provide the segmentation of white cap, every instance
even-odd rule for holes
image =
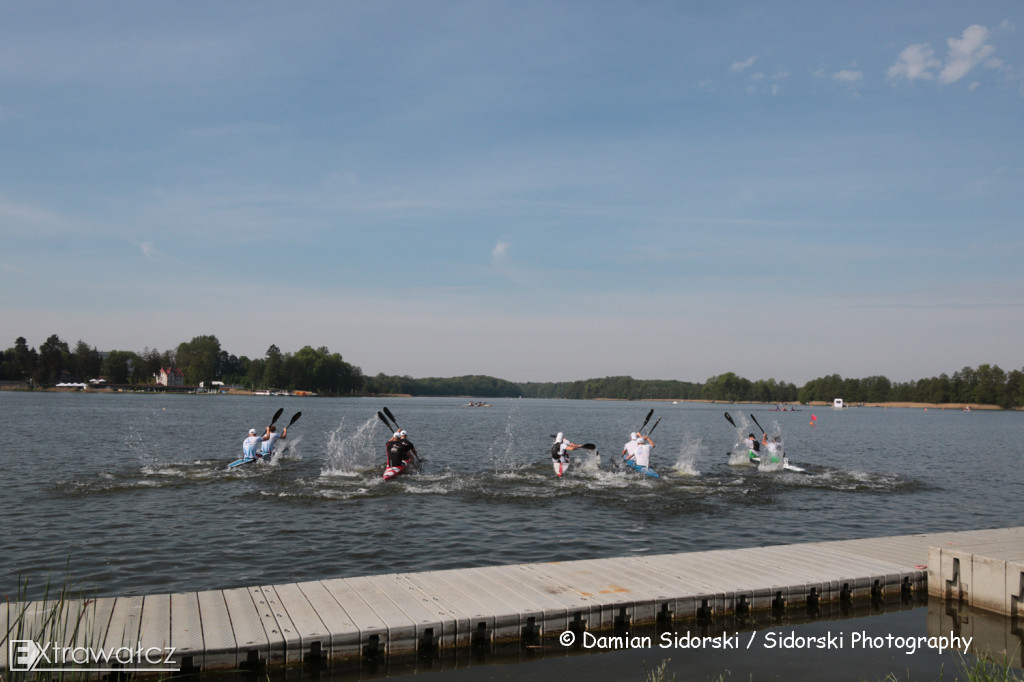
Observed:
[[[258,432],[254,429],[250,429],[249,432],[250,435],[256,435],[257,433]]]
[[[403,437],[407,435],[407,433],[405,430],[401,430],[399,433],[400,436]]]
[[[563,435],[565,435],[561,432],[559,432],[556,437],[555,440],[555,442],[560,442],[562,439],[563,441]]]
[[[400,437],[401,433],[400,431],[395,431],[393,435],[394,438],[396,438]]]
[[[630,436],[630,440],[636,440],[638,435],[637,432],[631,432]]]

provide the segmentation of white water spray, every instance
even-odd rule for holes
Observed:
[[[684,435],[676,461],[672,468],[678,473],[693,476],[699,476],[700,473],[695,464],[698,456],[705,454],[706,449],[702,442],[702,438],[698,437],[692,437],[687,431]]]
[[[383,454],[380,440],[374,432],[378,421],[372,417],[357,427],[354,432],[345,433],[345,422],[344,418],[337,428],[328,435],[327,455],[324,465],[321,469],[321,476],[342,476],[351,475],[362,469],[372,468],[383,463]]]

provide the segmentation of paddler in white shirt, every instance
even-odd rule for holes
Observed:
[[[568,452],[578,449],[581,445],[571,442],[569,439],[565,438],[563,433],[559,431],[552,446],[552,456],[553,462],[565,465],[569,465],[569,459]]]
[[[286,438],[287,430],[286,426],[280,435],[276,431],[276,425],[269,425],[261,441],[259,455],[261,457],[266,457],[272,455],[277,440]]]
[[[637,432],[631,432],[629,441],[624,446],[622,453],[623,457],[628,460],[632,460],[635,458],[637,445],[636,439],[638,435]]]
[[[249,435],[244,440],[242,445],[243,451],[243,459],[248,460],[255,459],[259,456],[258,449],[261,440],[255,429],[250,429],[248,433]]]
[[[650,454],[655,445],[650,438],[638,432],[636,441],[637,445],[634,460],[639,467],[649,468]]]

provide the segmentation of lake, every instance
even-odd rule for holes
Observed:
[[[2,478],[6,519],[0,539],[0,593],[41,597],[50,581],[104,596],[212,589],[383,573],[716,549],[1021,525],[1024,521],[1024,483],[1020,474],[1024,415],[1018,412],[891,408],[771,410],[767,406],[691,403],[493,399],[490,407],[468,407],[465,399],[393,399],[0,392],[7,437]],[[425,461],[421,470],[382,482],[383,444],[390,435],[375,414],[387,404]],[[225,469],[240,453],[248,428],[263,429],[279,406],[284,408],[279,427],[302,412],[272,462]],[[761,429],[782,437],[789,460],[807,473],[765,472],[743,464],[738,440]],[[617,466],[624,443],[653,407],[655,481]],[[564,479],[553,476],[549,451],[553,434],[561,431],[574,441],[598,446],[579,455]]]

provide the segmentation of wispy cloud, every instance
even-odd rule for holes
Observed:
[[[492,258],[497,261],[503,260],[509,247],[509,243],[500,239],[492,251]]]
[[[149,241],[139,242],[134,242],[133,240],[132,244],[140,249],[147,260],[156,262],[157,252],[153,243]]]
[[[738,73],[743,71],[753,65],[757,61],[758,57],[752,56],[745,60],[735,62],[731,65],[730,70],[734,73]]]
[[[964,30],[960,38],[947,38],[948,51],[945,61],[938,59],[933,48],[927,43],[911,45],[901,51],[896,62],[886,71],[890,81],[907,80],[937,80],[943,84],[951,84],[960,80],[979,64],[984,64],[991,68],[998,68],[1001,64],[998,59],[991,58],[996,48],[988,43],[989,32],[986,27],[979,25],[971,25]]]
[[[831,76],[834,80],[850,84],[859,82],[863,79],[863,75],[862,71],[845,69],[834,73]]]
[[[918,44],[908,46],[901,51],[897,60],[887,71],[888,80],[899,80],[903,78],[910,80],[930,80],[934,78],[933,69],[938,67],[942,64],[934,55],[934,51],[929,44]]]

